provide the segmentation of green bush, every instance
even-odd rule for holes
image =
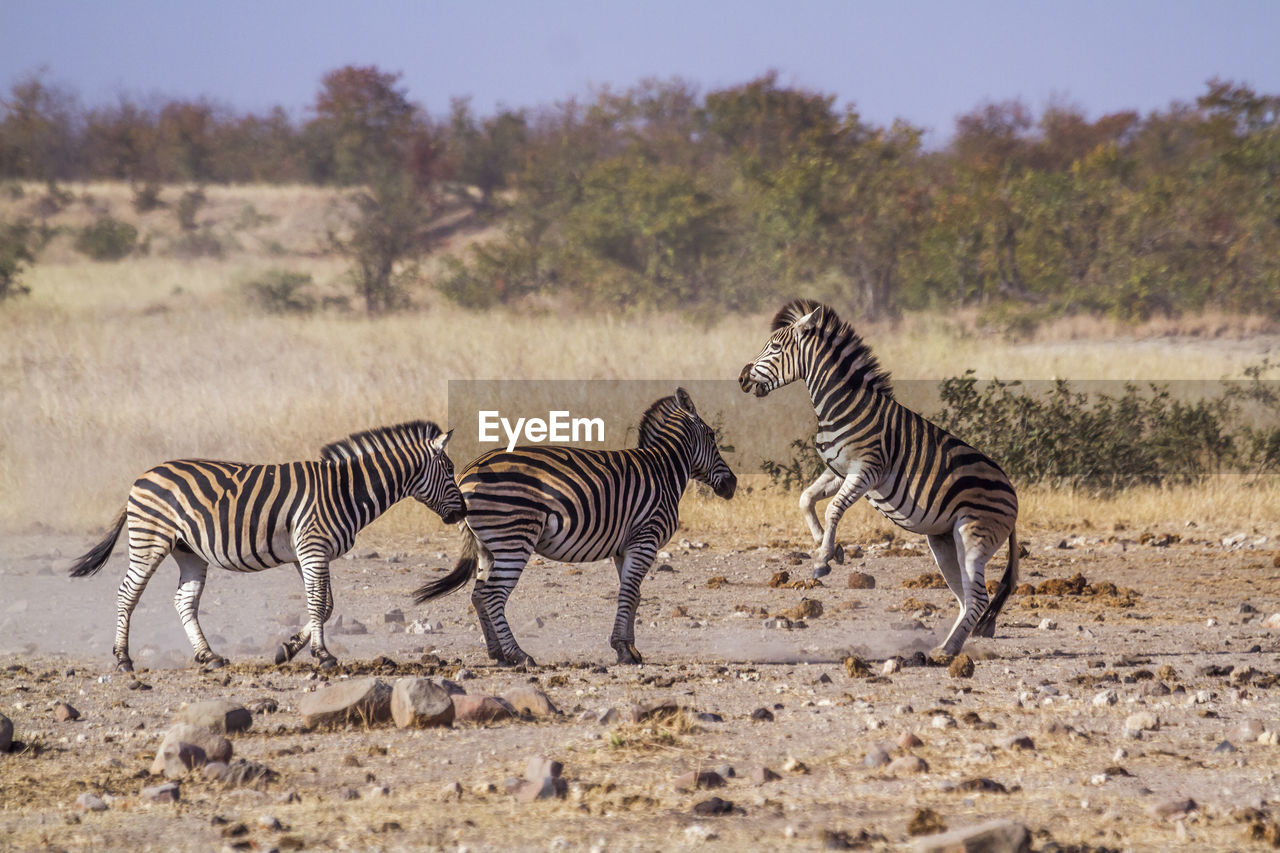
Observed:
[[[29,292],[29,288],[21,283],[20,277],[24,267],[35,261],[32,246],[33,233],[30,223],[24,220],[11,223],[0,223],[0,302],[10,297],[22,295]]]
[[[184,231],[191,232],[195,231],[198,226],[196,218],[201,207],[205,204],[207,200],[202,190],[198,188],[183,193],[178,202],[176,209],[176,213],[180,226]]]
[[[132,206],[137,213],[145,213],[163,206],[164,202],[160,199],[161,187],[153,182],[148,182],[134,188],[132,200]]]
[[[313,312],[317,305],[317,299],[313,292],[313,279],[311,274],[278,269],[271,269],[258,278],[247,283],[246,290],[251,303],[268,313],[277,314],[304,314]]]
[[[93,224],[81,230],[74,243],[74,249],[98,261],[110,261],[122,259],[134,251],[139,233],[134,226],[108,216],[100,218]]]

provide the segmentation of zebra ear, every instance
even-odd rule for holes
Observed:
[[[811,311],[807,314],[797,319],[792,325],[797,335],[810,332],[817,328],[821,321],[820,312],[823,310],[821,305]]]
[[[431,441],[430,445],[433,451],[438,454],[443,453],[448,442],[453,432],[452,429],[447,432],[439,436],[435,439]]]
[[[683,387],[678,387],[676,391],[676,398],[679,405],[683,410],[693,415],[697,415],[696,407],[687,391]]]

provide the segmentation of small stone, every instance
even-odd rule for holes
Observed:
[[[1275,730],[1268,730],[1259,735],[1256,742],[1263,745],[1274,746],[1280,744],[1280,733]]]
[[[1237,748],[1228,740],[1223,740],[1217,745],[1213,751],[1215,753],[1233,753],[1237,752]]]
[[[867,678],[872,674],[872,670],[865,660],[855,655],[852,655],[845,658],[843,662],[846,672],[850,678]]]
[[[476,695],[457,695],[450,697],[454,708],[454,723],[489,723],[508,719],[518,716],[516,710],[504,700],[497,697]]]
[[[56,720],[63,722],[74,721],[80,719],[80,712],[68,703],[64,702],[58,702],[54,708],[54,715]]]
[[[767,708],[761,707],[754,710],[751,715],[751,718],[756,721],[774,721],[774,714]]]
[[[1131,737],[1145,731],[1153,731],[1159,729],[1160,721],[1155,714],[1149,711],[1142,711],[1129,715],[1126,719],[1124,725],[1124,731],[1126,735]]]
[[[279,709],[279,704],[274,698],[266,697],[252,701],[248,707],[252,714],[263,714],[276,713]]]
[[[891,763],[891,759],[889,755],[885,750],[878,747],[873,747],[867,751],[862,764],[869,769],[876,769],[887,766]]]
[[[449,726],[453,723],[456,710],[452,698],[443,688],[426,678],[416,677],[405,677],[397,680],[392,689],[390,708],[392,717],[398,728]]]
[[[1196,802],[1190,798],[1175,798],[1157,803],[1150,807],[1149,812],[1155,817],[1172,820],[1195,811],[1198,807]]]
[[[84,792],[76,799],[76,805],[80,810],[97,812],[107,810],[108,806],[106,802],[96,794],[89,792]]]
[[[519,802],[526,803],[541,799],[556,799],[565,797],[568,790],[567,781],[561,778],[548,776],[535,781],[526,780],[520,783],[515,792],[516,797]]]
[[[206,728],[195,726],[188,723],[176,723],[166,732],[150,769],[153,775],[163,775],[171,779],[181,778],[191,769],[201,767],[211,761],[227,763],[232,757],[232,745],[226,738]]]
[[[353,788],[347,787],[338,792],[338,799],[344,801],[351,801],[359,799],[360,797],[359,793]]]
[[[940,729],[952,728],[957,726],[955,719],[948,714],[936,714],[930,719],[930,724],[933,728]]]
[[[779,588],[785,586],[790,580],[790,575],[786,570],[774,572],[767,585],[772,588]]]
[[[298,705],[304,727],[310,729],[321,725],[370,724],[388,721],[391,717],[391,701],[393,688],[379,678],[358,678],[340,682],[331,682],[327,687],[303,695]]]
[[[793,757],[789,757],[783,764],[783,771],[799,775],[805,775],[809,773],[809,768],[801,761]]]
[[[867,573],[855,571],[850,573],[847,580],[847,588],[852,589],[874,589],[876,585],[876,581],[875,577]]]
[[[1022,750],[1033,751],[1035,747],[1033,739],[1026,735],[1015,735],[1002,742],[1003,748],[1010,750]]]
[[[757,785],[762,785],[782,778],[779,774],[766,766],[761,765],[753,770],[750,778],[753,784]]]
[[[1274,613],[1268,617],[1261,623],[1263,627],[1270,629],[1280,628],[1280,613]]]
[[[718,838],[717,834],[708,827],[702,824],[694,824],[684,829],[684,837],[687,843],[694,844],[699,844],[709,842]]]
[[[896,740],[897,745],[902,749],[907,750],[917,748],[923,745],[923,741],[914,734],[910,732],[903,732]]]
[[[503,694],[502,698],[520,714],[527,714],[537,717],[553,716],[558,715],[559,711],[545,692],[532,686],[521,685]]]
[[[1027,853],[1031,848],[1031,834],[1027,826],[1006,820],[995,820],[942,833],[917,838],[912,849],[916,853],[951,853],[955,851],[983,851],[987,853]]]
[[[708,770],[704,771],[690,771],[675,778],[673,784],[675,788],[683,790],[692,790],[722,787],[726,785],[725,779],[719,774],[713,771]]]
[[[890,675],[901,671],[901,660],[896,657],[891,657],[884,661],[882,668],[882,675]]]
[[[697,803],[691,809],[692,813],[702,816],[713,816],[733,813],[734,809],[734,804],[730,801],[724,800],[718,797],[714,797]]]
[[[1058,629],[1058,623],[1054,620],[1046,617],[1042,619],[1038,625],[1038,629],[1044,631],[1050,631]]]
[[[176,721],[205,728],[219,734],[242,731],[250,728],[252,724],[252,713],[246,708],[238,703],[221,700],[211,700],[193,703],[184,708],[176,717]]]
[[[404,624],[405,618],[403,611],[398,608],[396,608],[389,611],[384,614],[384,624]]]
[[[695,715],[696,719],[701,722],[716,723],[720,723],[724,722],[724,717],[720,714],[712,712],[700,712]]]
[[[258,827],[270,831],[282,831],[284,827],[277,817],[270,815],[260,815],[257,821]]]
[[[798,622],[803,620],[816,618],[822,615],[823,609],[821,602],[815,599],[807,598],[802,598],[799,604],[782,612],[782,616],[793,622]]]
[[[628,720],[633,723],[637,723],[657,717],[665,717],[677,714],[680,710],[679,703],[674,699],[669,697],[650,701],[646,703],[637,703],[630,705],[627,711]]]
[[[1093,697],[1092,704],[1097,707],[1105,707],[1115,705],[1118,700],[1118,693],[1114,690],[1108,689],[1100,692]]]
[[[180,786],[178,782],[170,781],[159,785],[144,787],[139,794],[144,800],[155,803],[177,803],[180,798]]]
[[[726,763],[717,766],[714,771],[726,779],[733,778],[737,776],[735,768],[731,765]]]
[[[904,755],[893,760],[887,767],[887,771],[892,774],[910,774],[923,773],[928,771],[928,764],[920,757],[913,755]]]
[[[948,668],[949,675],[953,678],[970,678],[973,676],[975,667],[972,659],[968,654],[961,652],[953,658]]]

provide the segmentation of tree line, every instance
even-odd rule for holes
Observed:
[[[1036,114],[1020,101],[983,104],[959,117],[946,144],[926,148],[921,129],[902,122],[877,126],[828,94],[780,85],[775,74],[704,94],[683,81],[653,81],[542,107],[479,116],[460,98],[446,117],[433,118],[412,102],[398,75],[372,67],[345,67],[326,74],[306,118],[294,120],[282,109],[247,115],[205,100],[146,103],[124,96],[116,104],[83,109],[76,96],[35,73],[16,82],[0,103],[0,179],[39,181],[113,179],[131,182],[140,198],[162,183],[304,182],[348,188],[361,213],[346,246],[373,284],[371,311],[396,308],[395,272],[431,246],[430,223],[447,199],[471,206],[477,220],[499,228],[505,239],[484,241],[447,262],[434,285],[449,298],[474,308],[541,297],[565,304],[753,310],[799,294],[832,300],[871,318],[890,317],[904,310],[976,307],[1014,324],[1065,313],[1105,313],[1128,320],[1209,309],[1280,316],[1280,98],[1231,82],[1211,80],[1197,98],[1143,116],[1131,110],[1091,119],[1072,106],[1052,105]]]

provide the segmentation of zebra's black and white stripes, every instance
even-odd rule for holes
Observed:
[[[613,558],[619,581],[617,614],[609,640],[620,663],[641,663],[635,644],[634,624],[640,586],[659,548],[668,541],[678,525],[678,504],[690,478],[706,483],[722,498],[731,498],[737,481],[719,453],[714,432],[699,416],[687,392],[680,388],[675,395],[657,400],[645,413],[639,427],[639,448],[620,451],[596,451],[572,448],[537,446],[495,451],[477,458],[460,473],[459,481],[467,506],[462,557],[450,574],[415,591],[418,604],[460,588],[474,575],[477,579],[471,598],[480,620],[489,657],[502,663],[519,664],[533,660],[516,642],[505,616],[505,605],[532,553],[565,562],[585,562]]]
[[[323,626],[333,607],[328,563],[352,548],[357,532],[403,498],[413,497],[437,512],[447,524],[465,518],[465,508],[445,446],[449,438],[434,422],[418,421],[357,433],[322,448],[321,459],[278,464],[247,464],[190,459],[169,462],[150,469],[136,480],[110,534],[71,567],[73,578],[94,574],[105,564],[123,527],[128,526],[129,567],[119,589],[114,653],[121,670],[133,669],[128,647],[130,617],[148,581],[164,558],[172,552],[180,571],[175,604],[199,664],[218,665],[227,662],[209,648],[198,622],[198,607],[209,565],[244,573],[295,562],[305,587],[309,620],[304,629],[279,647],[277,663],[290,659],[310,640],[312,654],[326,667],[336,662],[324,645]]]
[[[806,384],[818,419],[817,446],[829,469],[802,494],[801,505],[817,546],[814,577],[827,573],[831,559],[842,560],[836,542],[836,528],[845,510],[864,495],[878,511],[906,530],[926,535],[934,557],[961,610],[941,649],[946,654],[957,654],[972,631],[986,637],[994,634],[994,622],[1017,579],[1019,552],[1014,530],[1019,502],[1005,473],[985,455],[894,400],[889,380],[864,342],[830,307],[801,299],[785,306],[773,320],[773,333],[756,359],[743,367],[739,379],[742,389],[759,397],[798,379]],[[984,578],[986,563],[1007,540],[1010,562],[994,597],[989,599]],[[829,497],[825,531],[814,510],[814,502]]]

